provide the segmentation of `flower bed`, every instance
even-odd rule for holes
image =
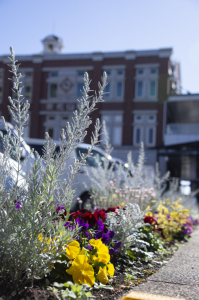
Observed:
[[[47,277],[36,281],[36,285],[43,286],[44,290],[36,288],[23,290],[18,294],[27,294],[25,299],[28,299],[28,294],[32,295],[35,294],[35,299],[39,299],[39,292],[42,294],[48,290],[48,297],[59,297],[59,299],[78,299],[78,294],[92,299],[91,294],[95,296],[97,300],[102,299],[102,295],[110,300],[129,290],[134,286],[146,280],[147,277],[157,271],[164,262],[170,258],[174,250],[177,249],[178,242],[187,241],[193,229],[199,222],[191,218],[187,209],[184,209],[179,200],[171,204],[167,198],[167,207],[160,203],[154,212],[148,208],[147,213],[143,214],[137,205],[128,204],[123,207],[113,207],[92,212],[85,209],[69,214],[68,220],[66,221],[67,212],[64,207],[57,206],[55,223],[62,223],[65,230],[77,231],[78,232],[72,241],[62,247],[62,254],[57,258],[56,262],[51,264],[49,268]],[[47,245],[42,251],[51,255],[60,236],[52,240],[41,233],[38,236],[38,241]],[[124,219],[126,225],[124,229],[122,226]],[[20,211],[20,206],[15,208]],[[82,289],[78,292],[78,286]],[[17,300],[21,296],[15,296]],[[5,295],[6,291],[0,295]]]
[[[4,122],[8,134],[2,137],[5,151],[0,163],[0,267],[0,296],[4,299],[87,299],[92,298],[91,294],[95,295],[97,300],[103,298],[116,299],[118,295],[143,281],[148,276],[157,270],[172,253],[178,242],[187,241],[194,227],[199,222],[190,216],[190,211],[181,204],[179,199],[161,198],[161,185],[163,181],[156,178],[158,194],[154,194],[154,188],[140,187],[141,169],[144,159],[142,146],[137,168],[133,167],[134,174],[129,173],[121,189],[115,180],[108,181],[107,171],[112,177],[112,167],[107,160],[100,170],[104,184],[99,183],[100,191],[93,187],[92,200],[97,206],[94,211],[84,209],[70,214],[71,205],[74,197],[72,182],[81,165],[85,164],[87,157],[91,156],[94,145],[98,143],[100,127],[99,120],[97,120],[88,153],[81,155],[81,161],[74,159],[73,166],[69,167],[68,181],[60,179],[65,167],[65,162],[79,143],[83,141],[86,134],[86,130],[91,123],[90,114],[95,108],[96,104],[103,101],[102,97],[106,84],[106,74],[103,75],[102,82],[99,86],[99,95],[90,96],[89,77],[85,74],[84,81],[85,85],[83,95],[79,102],[78,110],[74,112],[74,118],[71,125],[68,123],[65,130],[62,130],[61,139],[60,153],[55,154],[55,147],[47,133],[42,158],[35,151],[35,158],[31,151],[22,164],[26,163],[30,157],[34,161],[31,171],[20,184],[22,136],[28,117],[29,102],[24,102],[21,92],[20,82],[21,74],[17,72],[19,66],[16,62],[14,53],[11,47],[11,68],[14,91],[17,99],[10,99],[9,109],[17,125],[15,135],[12,135],[9,126]],[[11,155],[16,161],[16,175],[15,182],[7,186],[12,174],[10,167]]]

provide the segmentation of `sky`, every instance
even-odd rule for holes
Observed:
[[[115,51],[155,49],[171,47],[173,51],[172,59],[179,62],[181,66],[181,80],[183,89],[182,92],[199,93],[199,0],[98,0],[0,0],[0,21],[1,25],[0,36],[0,55],[9,55],[9,46],[12,46],[16,54],[37,54],[43,51],[41,40],[48,35],[52,34],[56,35],[62,39],[64,44],[63,53],[81,53],[99,51]]]

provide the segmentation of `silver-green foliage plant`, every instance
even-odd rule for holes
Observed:
[[[130,187],[134,188],[138,188],[139,186],[143,184],[143,173],[145,158],[144,145],[142,141],[140,145],[138,160],[136,165],[132,160],[132,154],[130,151],[127,156],[127,161],[129,168],[131,171],[134,177],[128,176],[125,184]],[[150,186],[151,188],[151,184],[150,182]]]
[[[93,157],[94,160],[97,167],[91,167],[86,169],[86,173],[90,180],[92,184],[92,190],[91,192],[92,196],[92,200],[95,206],[102,208],[107,208],[114,204],[111,200],[112,192],[113,192],[110,184],[116,177],[118,179],[115,183],[116,187],[117,186],[121,185],[122,175],[120,170],[115,171],[115,164],[111,157],[111,153],[113,149],[110,143],[108,134],[106,128],[106,124],[103,120],[102,129],[102,134],[104,138],[104,151],[106,152],[106,156],[104,156],[103,165],[98,156]]]
[[[146,225],[143,220],[146,211],[141,211],[137,204],[127,203],[124,208],[115,209],[115,213],[108,213],[106,221],[109,229],[115,232],[114,238],[119,241],[123,242],[118,250],[120,254],[124,256],[127,255],[127,251],[132,251],[139,252],[146,251],[146,246],[149,244],[142,240],[142,234],[138,230]]]
[[[66,161],[78,144],[82,142],[87,134],[86,130],[92,122],[89,116],[91,112],[95,109],[96,104],[103,101],[103,91],[106,85],[106,74],[104,73],[102,80],[102,84],[99,83],[99,93],[89,97],[90,87],[90,81],[87,73],[85,73],[84,80],[84,86],[82,97],[79,101],[78,110],[74,112],[74,116],[71,124],[67,123],[66,129],[62,129],[61,136],[61,140],[60,153],[55,155],[55,146],[46,132],[46,141],[44,147],[44,155],[41,157],[35,152],[36,157],[32,169],[25,179],[20,183],[20,172],[31,156],[34,157],[32,152],[21,164],[22,141],[22,137],[28,118],[29,103],[23,99],[20,80],[22,76],[18,71],[18,66],[12,47],[11,50],[10,64],[13,84],[13,91],[15,94],[15,99],[9,98],[10,105],[8,108],[15,122],[16,137],[12,135],[11,131],[4,120],[7,133],[3,138],[5,152],[1,160],[0,167],[0,269],[0,274],[7,282],[8,278],[17,289],[22,282],[31,279],[33,283],[34,278],[40,278],[50,271],[53,265],[58,259],[64,248],[77,234],[77,229],[73,231],[64,227],[64,222],[57,216],[64,211],[60,210],[55,214],[57,205],[65,207],[69,213],[70,208],[73,200],[73,192],[71,187],[72,181],[94,146],[98,141],[100,126],[99,120],[96,121],[95,130],[91,139],[91,145],[88,149],[88,154],[81,154],[81,161],[74,159],[73,161],[74,165],[69,167],[67,180],[59,180],[60,175],[62,175],[66,167]],[[16,178],[14,183],[7,189],[7,183],[10,177],[11,172],[9,167],[11,152],[16,161]]]

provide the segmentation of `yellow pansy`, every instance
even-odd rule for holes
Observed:
[[[74,283],[79,284],[86,284],[90,286],[90,287],[94,284],[95,280],[94,271],[93,267],[88,263],[88,259],[86,255],[78,255],[73,262],[71,267],[67,270],[65,271],[69,274],[72,275]]]
[[[108,271],[109,275],[113,276],[114,274],[114,265],[111,263],[107,265],[108,269]]]
[[[103,268],[101,268],[100,266],[99,271],[97,275],[97,279],[103,284],[107,284],[109,282],[107,268],[106,270],[106,266]]]
[[[69,243],[65,249],[66,254],[69,259],[73,259],[79,254],[80,250],[80,245],[78,241],[71,241],[73,242]]]
[[[95,262],[104,262],[102,263],[107,264],[110,260],[109,250],[107,246],[105,244],[104,245],[100,239],[96,240],[95,239],[91,239],[89,242],[96,250],[96,254],[92,256],[92,258],[94,261]]]
[[[88,253],[88,249],[87,249],[83,247],[80,252],[79,255],[86,255]]]
[[[96,239],[98,240],[92,239],[90,240],[89,241],[90,245],[94,247],[95,248],[100,248],[103,244],[101,240],[102,239]]]

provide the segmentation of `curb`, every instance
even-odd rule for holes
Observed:
[[[146,293],[134,292],[132,292],[128,294],[123,298],[120,300],[187,300],[185,299],[179,298],[167,297],[159,295],[154,295]]]

